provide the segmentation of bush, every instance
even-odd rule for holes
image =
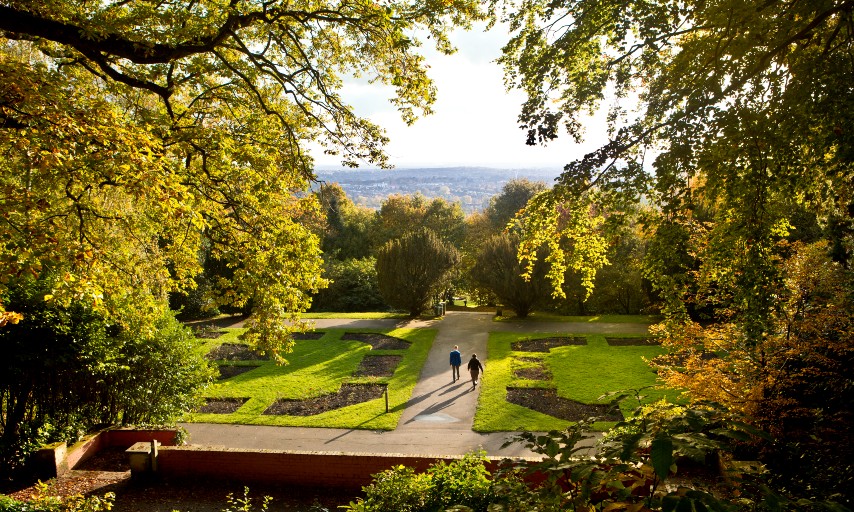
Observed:
[[[327,262],[324,276],[331,280],[329,287],[318,292],[313,301],[313,310],[318,311],[352,312],[373,311],[387,308],[379,291],[374,257],[356,259],[349,259],[344,261],[332,260]]]
[[[443,510],[466,507],[475,511],[486,511],[489,504],[498,501],[495,489],[515,485],[518,481],[514,474],[508,474],[505,478],[498,480],[491,480],[484,464],[486,459],[481,455],[468,454],[463,459],[449,463],[441,461],[433,465],[424,473],[416,473],[412,467],[398,466],[375,475],[372,484],[363,488],[366,497],[341,508],[354,512],[387,511],[414,512]]]

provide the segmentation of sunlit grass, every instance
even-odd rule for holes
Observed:
[[[511,350],[511,343],[531,336],[522,334],[492,332],[489,337],[485,376],[473,427],[477,431],[545,431],[565,428],[571,423],[506,401],[506,387],[545,387],[556,388],[558,396],[588,404],[599,404],[598,397],[610,392],[644,388],[657,384],[657,376],[644,360],[663,353],[664,349],[658,346],[632,346],[612,347],[607,344],[603,335],[586,335],[588,345],[557,347],[546,353],[516,352]],[[553,378],[549,381],[536,381],[517,378],[513,374],[514,365],[519,365],[518,357],[541,357]],[[645,403],[666,397],[670,402],[678,399],[678,391],[659,389],[644,389]],[[627,400],[620,404],[623,414],[628,416],[638,404],[635,400]],[[537,334],[537,338],[569,335],[565,333]],[[602,422],[596,424],[596,428],[605,429],[614,423]]]
[[[239,410],[231,414],[213,414],[193,413],[187,415],[187,421],[199,422],[313,427],[326,427],[392,430],[396,427],[405,403],[410,397],[437,331],[430,329],[398,329],[381,331],[377,330],[347,329],[347,332],[379,332],[411,341],[409,349],[370,351],[370,345],[357,341],[341,340],[344,329],[328,329],[320,340],[297,340],[293,352],[287,355],[288,365],[280,366],[271,361],[240,362],[235,364],[261,364],[258,368],[215,384],[204,393],[207,398],[250,398]],[[385,397],[311,416],[263,415],[263,411],[280,398],[295,399],[311,398],[337,391],[343,383],[364,383],[368,382],[384,383],[388,385],[389,413],[385,412]],[[352,377],[367,352],[378,355],[400,354],[402,358],[392,377]],[[204,343],[207,350],[225,342],[235,343],[242,329],[229,329],[225,336]]]
[[[340,312],[312,312],[308,313],[303,313],[300,317],[307,319],[403,319],[408,318],[408,315],[404,313],[380,312],[352,312],[348,313]]]
[[[594,323],[642,323],[653,324],[661,321],[661,317],[657,315],[606,315],[584,316],[572,316],[535,312],[524,318],[520,318],[513,316],[496,316],[494,320],[500,322],[504,321],[523,322],[541,322]]]

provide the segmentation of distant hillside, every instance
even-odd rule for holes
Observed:
[[[562,169],[505,169],[470,167],[452,167],[450,168],[421,168],[382,170],[375,169],[317,170],[317,177],[323,182],[340,184],[349,198],[357,204],[377,209],[388,196],[395,194],[403,195],[420,193],[429,198],[441,197],[451,202],[460,202],[464,211],[470,213],[481,210],[487,205],[490,198],[500,192],[505,183],[515,178],[526,178],[533,181],[544,181],[549,187],[560,173]]]

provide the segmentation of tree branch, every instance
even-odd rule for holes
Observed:
[[[0,5],[0,30],[6,32],[5,36],[15,40],[23,36],[35,36],[72,47],[86,55],[103,54],[125,59],[137,64],[163,64],[195,54],[206,53],[217,47],[235,31],[265,18],[265,13],[257,12],[244,15],[229,15],[217,32],[206,37],[200,37],[194,40],[173,45],[132,40],[118,34],[92,34],[84,27],[43,18],[28,12]]]

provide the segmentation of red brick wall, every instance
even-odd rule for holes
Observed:
[[[175,446],[176,442],[176,430],[165,430],[161,429],[155,430],[131,429],[111,429],[101,433],[101,436],[106,437],[105,442],[105,447],[113,447],[126,449],[137,442],[149,442],[156,439],[162,446]]]
[[[398,465],[404,465],[422,471],[439,460],[451,461],[459,457],[408,456],[393,454],[325,453],[319,452],[289,452],[265,450],[254,451],[234,449],[189,446],[185,447],[163,447],[159,450],[158,463],[158,476],[164,479],[205,478],[219,480],[233,480],[249,483],[277,483],[313,486],[328,486],[357,489],[371,482],[371,475]],[[498,458],[488,463],[488,469],[494,470],[498,463]]]
[[[36,471],[41,478],[50,478],[61,475],[93,456],[102,449],[113,447],[126,449],[137,442],[150,442],[153,438],[165,446],[175,446],[176,430],[142,430],[123,428],[106,430],[87,436],[81,441],[72,445],[65,450],[61,449],[59,444],[44,448],[35,454],[36,462]]]

